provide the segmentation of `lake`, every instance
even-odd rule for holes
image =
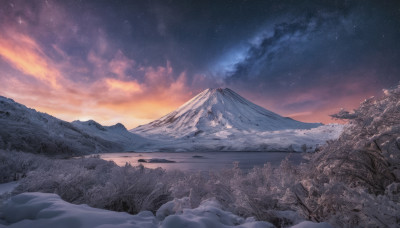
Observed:
[[[239,167],[244,170],[248,170],[256,166],[262,166],[269,162],[274,166],[278,166],[283,159],[287,156],[289,156],[289,160],[296,164],[300,163],[303,160],[300,153],[268,152],[197,152],[176,152],[172,153],[168,152],[154,152],[140,153],[135,152],[131,153],[110,153],[100,154],[100,157],[105,160],[113,161],[120,166],[124,166],[127,162],[134,166],[141,164],[148,168],[155,168],[160,167],[167,170],[172,170],[176,169],[186,171],[216,171],[228,168],[232,168],[234,162],[239,162]],[[145,161],[147,162],[139,162],[139,160]]]

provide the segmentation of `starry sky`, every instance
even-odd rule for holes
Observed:
[[[93,119],[105,125],[121,122],[129,129],[158,118],[177,108],[198,93],[207,88],[228,87],[255,103],[284,116],[307,122],[335,122],[329,116],[342,108],[355,109],[365,98],[381,95],[382,89],[395,87],[400,82],[400,1],[348,1],[332,0],[306,1],[234,0],[229,1],[209,0],[109,1],[76,1],[34,0],[30,1],[0,0],[0,94],[38,110],[68,121]]]

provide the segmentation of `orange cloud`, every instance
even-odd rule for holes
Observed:
[[[127,78],[127,71],[130,69],[132,69],[136,62],[128,58],[119,50],[111,61],[110,60],[109,67],[110,71],[115,74],[118,78],[122,78],[123,79]]]
[[[140,84],[135,81],[123,81],[116,79],[110,78],[106,78],[105,81],[108,86],[113,90],[121,90],[124,92],[134,93],[138,92],[142,92],[142,90]]]
[[[0,55],[3,59],[9,63],[15,68],[25,74],[35,78],[39,80],[44,81],[49,83],[53,86],[58,86],[57,80],[60,78],[60,72],[53,66],[49,62],[46,56],[34,40],[27,36],[22,34],[10,31],[5,31],[0,37]]]
[[[112,110],[117,110],[121,113],[130,113],[128,114],[144,121],[137,124],[142,124],[154,119],[158,118],[177,108],[193,95],[186,85],[186,74],[182,73],[175,79],[172,67],[167,63],[167,66],[163,67],[161,66],[156,68],[150,67],[140,69],[145,75],[143,83],[134,85],[136,86],[140,86],[140,90],[135,92],[129,89],[124,90],[124,93],[117,95],[116,93],[110,94],[104,99],[98,102],[99,107]],[[131,82],[123,82],[120,87],[121,89],[128,85]],[[118,80],[111,80],[113,81],[122,82]]]

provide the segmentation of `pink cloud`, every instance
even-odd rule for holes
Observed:
[[[51,61],[45,54],[36,42],[27,35],[21,34],[11,30],[5,30],[0,38],[0,57],[14,67],[26,75],[37,79],[50,84],[53,86],[58,86],[58,82],[61,78],[61,74]]]

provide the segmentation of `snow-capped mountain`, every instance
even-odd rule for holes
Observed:
[[[131,150],[140,143],[145,143],[146,140],[132,133],[128,132],[122,124],[118,124],[108,127],[103,126],[91,120],[86,122],[75,121],[71,123],[58,119],[45,113],[41,113],[27,107],[7,98],[0,96],[0,149],[6,149],[19,150],[29,152],[57,155],[74,155],[104,152],[114,152]]]
[[[207,89],[202,92],[184,104],[176,110],[163,117],[148,124],[135,128],[132,132],[148,134],[164,134],[178,137],[198,135],[204,133],[208,134],[230,129],[244,132],[259,131],[272,131],[288,129],[308,129],[317,127],[323,125],[319,123],[305,123],[297,121],[287,117],[283,117],[277,114],[263,108],[247,100],[228,88],[224,89],[219,88],[217,89]]]
[[[154,150],[258,150],[292,150],[306,144],[313,148],[317,144],[323,144],[325,140],[336,136],[337,131],[341,130],[341,126],[335,125],[324,126],[320,123],[306,123],[294,120],[290,118],[281,116],[263,108],[249,101],[233,91],[227,88],[223,89],[219,88],[217,89],[206,89],[174,111],[159,119],[131,130],[131,132],[153,139],[159,139],[164,140],[162,145],[153,145]],[[323,133],[326,137],[319,134]]]

